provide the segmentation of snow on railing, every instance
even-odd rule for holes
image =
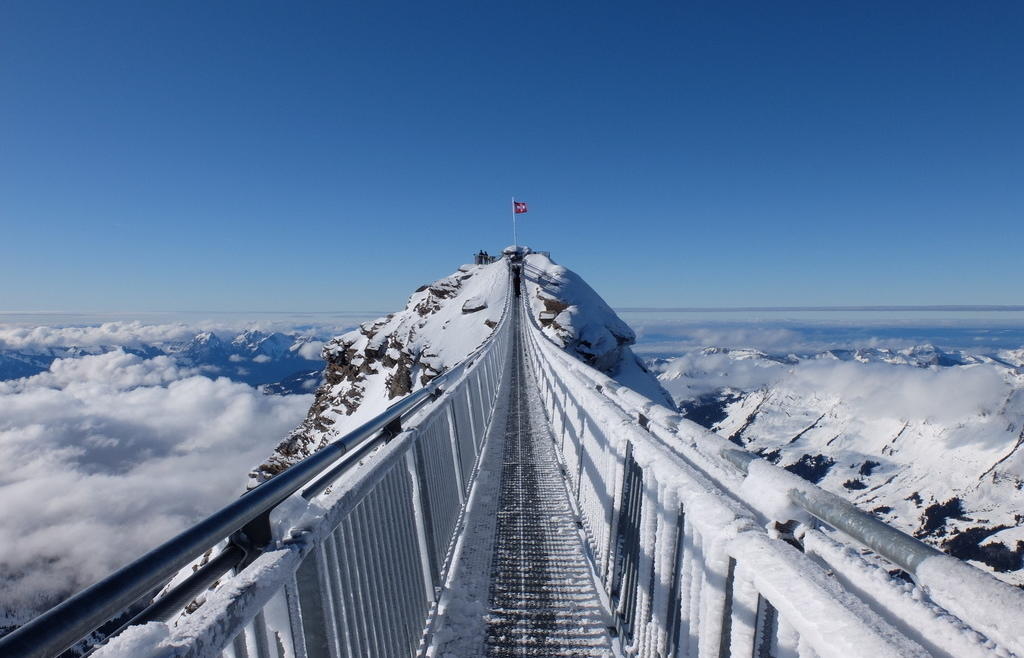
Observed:
[[[570,484],[583,521],[596,567],[612,603],[621,640],[629,653],[641,656],[917,656],[1023,655],[1024,593],[885,524],[842,499],[739,448],[723,438],[661,406],[565,353],[548,339],[524,306],[527,355],[538,381]],[[917,585],[889,574],[897,567],[910,573]]]
[[[284,657],[414,655],[446,572],[495,402],[510,346],[512,293],[509,285],[502,318],[488,340],[461,363],[357,429],[251,491],[223,509],[123,569],[0,640],[0,656],[55,656],[154,590],[206,551],[216,556],[140,614],[92,654],[95,658],[177,656]],[[189,615],[180,613],[193,599],[203,603]]]

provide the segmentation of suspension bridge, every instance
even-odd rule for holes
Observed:
[[[0,640],[1,656],[50,657],[105,636],[91,656],[278,658],[336,658],[352,656],[754,656],[1024,656],[1024,593],[909,536],[816,486],[761,459],[593,369],[547,340],[520,292],[533,273],[522,251],[508,255],[505,309],[490,338],[466,359],[362,426],[252,490],[208,518]]]

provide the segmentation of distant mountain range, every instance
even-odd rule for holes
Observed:
[[[970,560],[1009,582],[1024,587],[1024,514],[1021,507],[1024,473],[1024,348],[978,353],[922,345],[898,350],[879,348],[835,349],[809,354],[772,354],[754,349],[703,348],[672,359],[651,359],[647,365],[659,374],[660,383],[672,393],[682,414],[770,461],[850,500],[854,504],[962,559]]]
[[[266,332],[250,329],[235,335],[225,335],[207,331],[197,334],[189,340],[129,346],[107,345],[86,347],[68,346],[13,349],[0,349],[0,381],[28,377],[47,370],[55,360],[74,358],[120,350],[146,358],[166,355],[183,366],[195,368],[209,377],[225,377],[254,386],[263,387],[264,392],[271,394],[309,393],[318,386],[324,363],[319,353],[322,341],[318,338],[296,333]]]

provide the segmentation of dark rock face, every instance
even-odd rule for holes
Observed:
[[[320,449],[328,442],[327,437],[336,422],[327,411],[338,410],[347,415],[352,415],[364,401],[367,376],[384,374],[388,400],[402,397],[413,390],[413,370],[419,366],[422,371],[421,383],[425,384],[441,373],[427,364],[419,362],[420,352],[410,352],[400,336],[383,333],[384,328],[393,316],[388,316],[380,320],[361,326],[355,336],[350,333],[333,340],[325,346],[323,353],[327,364],[324,371],[324,385],[319,388],[305,421],[275,449],[275,453],[254,473],[257,481],[263,481],[283,470],[303,457]],[[434,308],[425,314],[435,313],[438,307],[422,303],[415,308],[417,313],[426,308]],[[436,298],[431,294],[427,300]]]
[[[824,455],[813,455],[805,454],[796,462],[783,468],[813,483],[818,483],[824,478],[835,463],[833,459]]]
[[[538,297],[544,305],[544,310],[541,315],[541,322],[542,326],[548,326],[554,324],[556,328],[565,329],[555,323],[554,320],[560,313],[570,306],[566,303],[553,297],[542,296],[538,290]]]
[[[428,293],[426,297],[415,306],[415,310],[419,315],[424,316],[434,313],[441,308],[441,302],[455,295],[462,282],[466,277],[451,276],[429,285],[426,289]]]
[[[999,541],[985,542],[989,537],[1013,526],[1004,525],[978,525],[965,528],[951,527],[950,520],[967,521],[977,521],[967,516],[960,498],[953,497],[941,503],[937,502],[926,507],[921,517],[919,529],[914,533],[917,538],[926,538],[949,537],[941,542],[940,547],[949,554],[960,559],[977,561],[987,565],[997,572],[1009,572],[1024,568],[1024,541],[1017,541],[1013,548]]]
[[[1024,541],[1017,541],[1015,548],[1010,548],[1001,542],[992,542],[982,545],[983,541],[995,533],[1010,527],[1003,525],[991,527],[972,527],[957,533],[949,539],[943,542],[942,547],[949,554],[960,559],[980,561],[999,572],[1007,572],[1014,571],[1024,568]]]
[[[915,534],[919,538],[931,535],[944,536],[946,532],[944,527],[948,519],[953,518],[961,520],[965,520],[962,502],[959,498],[954,497],[942,503],[935,503],[926,508],[921,518],[921,526]]]
[[[879,462],[871,460],[866,460],[859,469],[859,474],[866,476],[871,476],[874,469],[881,465]]]

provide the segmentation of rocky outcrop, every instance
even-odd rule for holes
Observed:
[[[251,473],[251,485],[264,481],[381,412],[395,400],[422,387],[463,359],[485,340],[497,325],[504,307],[508,276],[507,260],[500,260],[492,264],[464,266],[451,275],[420,287],[412,294],[404,310],[385,316],[329,341],[322,350],[325,361],[324,382],[316,392],[314,402],[302,424],[280,443],[271,456]]]

